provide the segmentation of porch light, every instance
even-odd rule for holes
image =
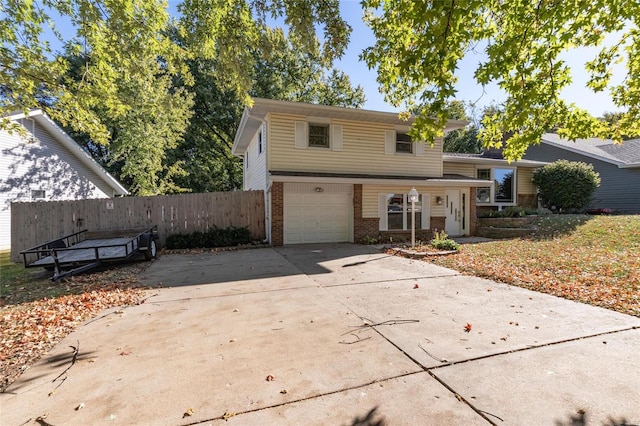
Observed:
[[[415,187],[410,190],[408,194],[408,198],[411,203],[411,247],[413,248],[415,245],[415,204],[419,199],[419,195]]]
[[[438,205],[442,205],[443,204],[443,200],[442,196],[436,196],[436,202]]]

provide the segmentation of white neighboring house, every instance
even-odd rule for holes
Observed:
[[[8,115],[9,119],[22,125],[27,135],[0,129],[0,250],[11,249],[11,202],[75,200],[79,199],[106,198],[127,195],[128,191],[57,125],[40,110],[33,110],[27,114],[19,113]]]

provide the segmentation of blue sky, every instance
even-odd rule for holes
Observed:
[[[342,16],[352,27],[351,41],[345,56],[335,65],[350,76],[353,84],[360,84],[364,89],[367,100],[364,108],[368,109],[386,111],[397,111],[397,109],[385,103],[383,95],[379,93],[375,70],[369,70],[366,65],[358,60],[359,55],[362,50],[374,44],[375,40],[372,32],[362,21],[362,10],[359,0],[341,0],[340,7]],[[562,92],[563,97],[567,102],[572,102],[596,116],[601,116],[604,111],[612,112],[617,110],[607,92],[595,94],[586,87],[587,75],[584,69],[584,63],[594,58],[598,49],[581,49],[566,53],[563,58],[572,66],[573,84]],[[456,98],[461,100],[476,102],[479,108],[486,105],[503,101],[506,97],[496,84],[484,88],[476,83],[473,76],[475,70],[482,57],[477,55],[467,55],[459,64],[459,82],[456,87],[458,92]],[[614,67],[613,83],[620,83],[624,73],[624,66]],[[615,36],[609,37],[607,41],[614,40]]]

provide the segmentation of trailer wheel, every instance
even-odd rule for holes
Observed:
[[[140,245],[148,247],[143,252],[144,256],[146,260],[151,260],[156,258],[157,254],[157,245],[155,239],[150,233],[146,235],[142,235],[141,238]]]

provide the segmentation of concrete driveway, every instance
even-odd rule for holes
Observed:
[[[37,417],[47,414],[41,425],[163,425],[210,424],[250,425],[289,424],[295,425],[538,424],[632,424],[640,424],[640,319],[630,316],[456,273],[426,262],[391,257],[369,246],[345,245],[300,246],[205,254],[163,256],[144,273],[143,282],[164,287],[151,291],[145,304],[123,309],[111,309],[71,334],[0,396],[0,425],[38,424]],[[81,348],[73,365],[72,345]]]

